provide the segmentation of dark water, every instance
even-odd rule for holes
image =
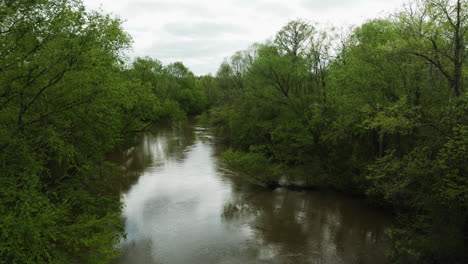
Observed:
[[[251,185],[227,170],[218,159],[213,137],[207,129],[192,125],[177,129],[168,127],[156,128],[154,133],[145,134],[133,147],[117,153],[114,159],[118,160],[125,172],[122,195],[125,206],[123,213],[126,225],[127,239],[119,244],[124,256],[115,263],[125,264],[178,263],[196,264],[223,263],[354,263],[385,263],[384,251],[388,244],[384,235],[384,229],[390,222],[389,216],[367,207],[362,201],[331,192],[316,191],[298,192],[284,189],[270,190]]]

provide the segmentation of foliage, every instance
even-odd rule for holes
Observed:
[[[271,161],[260,152],[238,152],[230,150],[224,152],[222,158],[229,166],[233,168],[237,171],[246,175],[251,180],[263,183],[269,183],[274,182],[274,180],[281,176],[282,170],[280,165],[271,165]]]
[[[325,186],[370,197],[375,204],[392,208],[398,216],[398,223],[390,232],[395,242],[392,260],[403,263],[462,263],[467,257],[463,248],[467,243],[467,141],[468,111],[465,87],[467,67],[467,7],[465,1],[453,0],[420,1],[408,4],[399,12],[385,18],[368,21],[339,38],[332,29],[324,30],[303,20],[291,21],[280,30],[272,41],[252,46],[249,50],[237,53],[221,65],[215,80],[210,80],[211,101],[213,106],[208,114],[211,122],[232,149],[224,154],[228,164],[245,172],[281,167],[282,174],[270,173],[267,181],[281,182],[283,176],[318,186]]]
[[[130,45],[132,39],[121,29],[121,20],[95,12],[87,12],[79,0],[20,0],[0,2],[0,220],[0,263],[107,263],[119,254],[114,246],[124,235],[120,217],[121,207],[118,189],[108,186],[119,174],[115,168],[104,162],[105,154],[136,132],[144,130],[151,122],[166,119],[176,121],[185,118],[186,114],[200,113],[206,106],[205,94],[198,87],[196,78],[181,62],[164,67],[159,61],[148,58],[136,58],[132,65],[126,65],[122,54]]]
[[[391,207],[398,216],[398,223],[389,233],[395,240],[392,258],[395,262],[460,263],[466,260],[468,196],[467,164],[468,148],[467,57],[467,2],[459,0],[419,0],[407,5],[399,12],[385,18],[371,20],[353,29],[340,39],[335,30],[300,20],[293,20],[283,27],[271,41],[253,45],[247,50],[238,52],[221,64],[216,76],[196,76],[180,62],[164,65],[156,59],[145,57],[126,63],[123,54],[132,41],[122,29],[120,20],[95,12],[87,12],[79,0],[7,0],[0,3],[0,198],[0,263],[108,263],[117,253],[113,245],[123,236],[118,193],[108,186],[116,174],[113,166],[103,162],[105,154],[137,132],[143,131],[152,122],[162,120],[178,121],[210,109],[206,116],[231,148],[223,156],[227,164],[258,182],[276,184],[286,177],[289,181],[329,187],[370,197],[375,203]]]

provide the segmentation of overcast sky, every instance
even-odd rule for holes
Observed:
[[[165,64],[177,61],[181,61],[197,75],[210,73],[215,74],[223,59],[230,56],[236,51],[246,49],[250,45],[256,42],[262,42],[271,37],[290,20],[300,18],[322,24],[339,26],[358,25],[367,19],[382,16],[402,6],[408,0],[84,0],[85,5],[89,8],[95,10],[101,8],[104,12],[109,13],[124,20],[124,28],[133,38],[133,48],[129,53],[129,57],[140,56],[149,56],[160,60]]]

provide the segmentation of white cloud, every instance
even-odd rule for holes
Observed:
[[[224,58],[231,55],[236,51],[245,49],[251,44],[262,41],[273,36],[284,25],[291,19],[300,18],[320,23],[336,25],[358,24],[367,19],[379,16],[383,10],[390,11],[400,6],[405,0],[267,0],[144,0],[84,0],[85,5],[92,9],[102,8],[104,12],[110,13],[124,20],[124,29],[132,35],[134,41],[133,50],[129,56],[150,56],[167,63],[174,61],[181,61],[196,74],[216,73],[218,67]]]
[[[184,37],[203,38],[217,37],[221,37],[232,34],[237,35],[248,34],[249,30],[239,25],[231,24],[228,23],[224,24],[213,22],[191,22],[193,23],[185,22],[171,22],[173,23],[168,23],[163,26],[164,30],[171,34],[175,36]]]
[[[300,3],[301,7],[306,8],[313,11],[321,11],[319,12],[327,11],[335,9],[348,8],[355,6],[358,6],[365,2],[369,3],[371,1],[361,0],[355,0],[351,1],[347,0],[325,0],[327,1],[319,0],[301,0]],[[374,0],[374,2],[376,1],[380,1],[378,0]]]
[[[123,10],[125,13],[134,16],[145,14],[151,14],[155,15],[175,12],[182,13],[186,16],[195,17],[214,17],[215,15],[211,10],[209,6],[201,5],[194,1],[190,2],[172,1],[142,0],[130,1],[128,0]]]
[[[188,40],[180,40],[176,41],[172,40],[164,40],[157,42],[155,42],[144,50],[144,53],[161,59],[171,59],[179,61],[183,61],[187,58],[193,59],[214,57],[215,58],[221,55],[230,54],[231,51],[236,49],[240,43],[238,41],[222,40],[223,39],[207,41],[204,39],[200,39],[196,40],[190,39]],[[248,41],[241,41],[243,45],[248,45]]]

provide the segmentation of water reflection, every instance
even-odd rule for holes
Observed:
[[[220,164],[213,146],[213,137],[206,128],[189,125],[181,128],[159,127],[139,140],[133,147],[123,150],[116,156],[126,175],[128,187],[122,188],[125,207],[123,213],[126,223],[127,239],[120,244],[124,256],[115,263],[344,263],[386,263],[381,251],[386,247],[383,229],[388,223],[387,217],[364,206],[360,201],[328,192],[296,192],[280,189],[273,191],[251,185],[234,176]]]
[[[223,219],[228,222],[237,222],[246,224],[253,230],[262,247],[274,248],[270,254],[276,263],[285,263],[289,261],[297,263],[385,263],[384,251],[386,245],[383,230],[388,223],[385,216],[371,210],[362,205],[360,201],[329,192],[296,192],[283,189],[279,189],[275,191],[256,190],[253,194],[244,190],[233,192],[231,200],[224,206]]]
[[[129,147],[123,146],[109,156],[109,159],[115,163],[120,165],[122,173],[120,186],[122,192],[126,192],[139,178],[145,171],[150,170],[165,165],[166,161],[170,161],[183,162],[187,153],[195,141],[195,136],[191,127],[189,126],[174,127],[168,124],[162,124],[153,127],[147,134],[134,136],[133,144]]]

